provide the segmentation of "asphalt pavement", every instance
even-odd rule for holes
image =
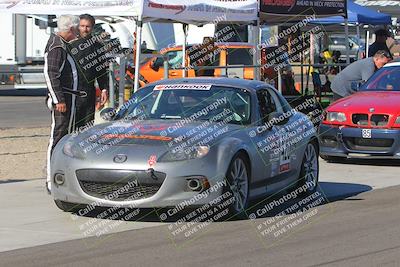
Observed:
[[[0,220],[0,252],[23,248],[31,247],[65,241],[85,238],[96,235],[97,231],[86,233],[81,226],[89,223],[93,224],[93,217],[97,226],[104,220],[94,218],[97,216],[74,216],[70,213],[61,212],[55,205],[51,197],[44,190],[44,179],[37,179],[28,181],[18,180],[4,183],[0,182],[0,209],[3,220]],[[364,192],[400,185],[398,174],[399,163],[394,161],[371,161],[368,165],[361,161],[349,161],[345,163],[327,163],[320,159],[320,186],[319,191],[327,199],[326,203],[340,201],[349,197],[355,197]],[[142,211],[140,215],[132,218],[127,221],[118,221],[117,226],[105,219],[105,226],[111,229],[110,233],[133,230],[138,234],[145,228],[166,225],[161,223],[157,212],[151,209]],[[389,203],[395,209],[400,202]],[[105,236],[101,235],[97,240],[103,240]],[[230,221],[221,224],[231,225]],[[0,258],[4,255],[0,253]]]
[[[253,220],[225,220],[207,224],[199,223],[190,225],[191,232],[173,232],[174,226],[181,226],[174,220],[161,224],[157,210],[142,210],[126,221],[97,219],[95,214],[78,216],[58,210],[44,188],[44,179],[0,181],[0,266],[109,266],[113,265],[132,266],[224,266],[228,265],[237,266],[400,266],[400,194],[399,161],[379,160],[368,161],[358,160],[347,160],[341,163],[328,163],[320,159],[320,187],[318,192],[325,200],[304,213],[293,213],[280,217],[268,213]],[[49,126],[49,114],[44,105],[43,96],[0,96],[0,128],[15,127],[19,128]],[[85,231],[87,225],[109,230],[98,236],[96,231]],[[255,203],[250,212],[255,212],[263,208],[264,203]],[[263,226],[279,225],[278,230]]]
[[[253,221],[247,220],[214,223],[200,236],[194,240],[187,240],[182,246],[178,246],[171,240],[168,225],[113,234],[101,240],[95,237],[0,253],[0,266],[399,266],[400,262],[400,201],[399,186],[369,192],[314,208],[320,213],[324,215],[310,221],[303,227],[295,232],[288,238],[274,242],[266,239],[257,232],[257,226],[267,219],[261,218]]]
[[[51,123],[51,119],[49,110],[45,107],[45,97],[41,94],[38,93],[36,96],[28,96],[24,95],[16,96],[17,92],[15,89],[14,92],[15,93],[8,95],[1,94],[5,92],[0,91],[0,128],[16,128],[39,127],[50,127]]]

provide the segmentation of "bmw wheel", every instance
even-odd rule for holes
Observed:
[[[226,191],[230,192],[229,198],[234,197],[234,198],[230,206],[230,211],[231,215],[237,215],[244,216],[245,212],[249,205],[249,164],[247,158],[241,153],[236,154],[231,162],[226,175],[227,182]]]
[[[299,188],[304,186],[305,190],[299,195],[306,196],[315,192],[318,186],[319,174],[318,150],[316,143],[312,141],[312,142],[308,143],[305,150],[301,167],[298,186]]]

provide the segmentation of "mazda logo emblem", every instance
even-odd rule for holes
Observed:
[[[369,112],[371,112],[371,113],[375,111],[375,110],[372,106],[370,109],[369,107]]]
[[[127,156],[122,154],[119,154],[115,156],[113,160],[115,163],[123,163],[127,160]]]

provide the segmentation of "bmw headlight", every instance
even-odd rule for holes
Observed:
[[[210,147],[208,146],[194,146],[189,148],[183,149],[172,149],[172,150],[165,153],[159,160],[161,162],[167,162],[180,161],[192,159],[196,159],[201,158],[205,156],[209,153]]]
[[[346,120],[346,118],[345,113],[339,112],[328,112],[327,115],[326,120],[329,122],[345,122]]]
[[[68,141],[64,144],[63,149],[63,153],[68,156],[74,158],[84,159],[85,158],[85,154],[82,150],[76,143],[77,142],[70,141]]]
[[[400,117],[399,115],[396,119],[395,124],[400,125]]]

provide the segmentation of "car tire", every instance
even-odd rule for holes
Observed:
[[[306,189],[299,194],[299,197],[305,197],[313,193],[317,190],[318,187],[319,175],[318,148],[315,141],[312,141],[307,144],[303,157],[303,161],[302,159],[300,174],[298,180],[297,187],[299,188],[304,186]],[[312,182],[312,186],[308,186],[311,184]]]
[[[80,209],[80,205],[72,203],[66,202],[59,200],[54,200],[55,203],[57,207],[61,210],[65,212],[76,212]]]
[[[230,192],[229,199],[234,195],[235,199],[229,206],[229,213],[231,216],[235,216],[239,218],[246,218],[246,210],[249,206],[249,188],[250,166],[249,162],[246,156],[243,152],[239,152],[232,159],[227,171],[226,176],[227,185],[224,188],[224,193]]]

